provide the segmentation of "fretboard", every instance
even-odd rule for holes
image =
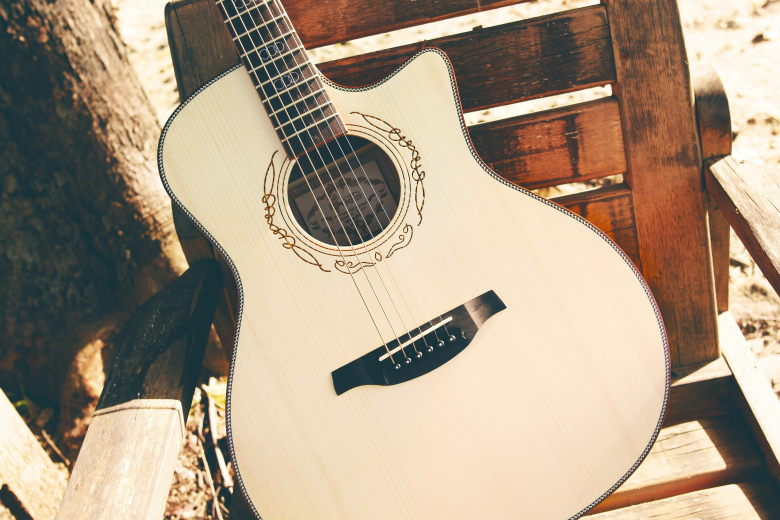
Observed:
[[[291,159],[296,158],[324,143],[346,133],[344,125],[321,80],[318,70],[311,61],[279,0],[215,0],[241,58],[261,98],[287,154]]]

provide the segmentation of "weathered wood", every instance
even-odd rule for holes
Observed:
[[[727,156],[723,158],[708,160],[705,165],[705,177],[707,190],[756,263],[775,290],[780,293],[780,216],[780,177],[777,172]]]
[[[730,155],[732,150],[732,132],[730,110],[725,88],[720,77],[715,68],[709,65],[697,66],[691,70],[699,135],[701,147],[701,153],[703,160],[721,156]]]
[[[617,80],[616,94],[620,102],[628,166],[626,181],[632,191],[640,253],[645,276],[661,309],[669,339],[673,367],[715,359],[719,356],[717,334],[715,294],[701,182],[701,159],[698,146],[690,75],[676,0],[606,0],[614,51]]]
[[[617,99],[613,97],[603,99],[489,123],[471,126],[469,130],[472,141],[481,158],[495,171],[505,178],[528,189],[534,189],[618,174],[626,173],[626,163],[619,109]]]
[[[604,7],[594,6],[432,40],[425,45],[440,48],[447,53],[453,64],[464,109],[469,111],[612,83],[615,76],[609,33]],[[208,80],[239,62],[226,29],[215,24],[210,18],[219,17],[208,0],[168,3],[166,21],[180,91],[185,98]],[[419,50],[422,44],[418,43],[320,64],[319,69],[331,80],[347,86],[361,86],[381,80]],[[292,13],[304,3],[286,2],[293,24],[297,21]],[[302,30],[296,25],[306,47],[312,47]]]
[[[436,21],[494,9],[524,2],[529,0],[455,0],[444,2],[433,0],[419,0],[404,3],[402,7],[393,3],[380,3],[372,1],[344,0],[311,3],[289,0],[283,3],[293,23],[307,48],[314,48]],[[171,3],[176,9],[193,7],[189,12],[193,13],[213,0],[175,0]]]
[[[731,396],[734,382],[732,374],[724,359],[721,357],[716,360],[677,368],[672,371],[672,380],[664,427],[667,427],[686,422],[728,414],[730,410]]]
[[[736,403],[753,434],[764,456],[767,471],[776,483],[780,485],[780,403],[752,353],[732,315],[728,312],[719,315],[719,322],[723,354],[733,373],[736,382],[734,394]]]
[[[707,193],[706,204],[711,246],[717,308],[719,313],[728,311],[729,306],[730,246],[730,237],[731,227],[723,214],[713,200],[711,196]]]
[[[594,512],[602,512],[709,488],[748,480],[754,475],[759,475],[764,466],[764,462],[755,443],[739,417],[724,416],[685,423],[663,429],[646,459],[633,475],[616,491],[595,508]]]
[[[221,284],[217,265],[213,262],[195,263],[178,279],[143,305],[129,322],[122,342],[118,349],[113,368],[107,377],[97,410],[117,406],[134,399],[178,399],[183,410],[189,410],[202,358],[212,321]]]
[[[481,110],[495,106],[612,83],[616,79],[607,18],[603,5],[584,8],[431,40],[426,43],[426,47],[436,47],[446,52],[452,63],[464,111]],[[319,64],[320,70],[332,81],[347,86],[362,86],[376,82],[389,74],[420,49],[422,44],[416,43],[345,59]]]
[[[712,158],[731,154],[732,146],[732,136],[730,110],[724,86],[716,70],[712,66],[705,65],[692,68],[692,77],[702,158],[706,160]],[[707,207],[718,312],[728,311],[728,290],[730,247],[730,228],[722,213],[709,198]]]
[[[59,466],[54,464],[33,435],[4,393],[0,389],[0,519],[3,508],[7,509],[12,518],[32,518],[36,520],[53,519],[68,480],[68,473],[64,466]]]
[[[306,45],[312,48],[345,41],[436,21],[493,9],[523,2],[529,0],[451,0],[444,2],[433,0],[417,0],[401,4],[380,2],[369,0],[338,0],[314,3],[288,0],[285,4],[292,20]]]
[[[551,200],[588,220],[614,240],[642,272],[642,266],[638,248],[631,193],[625,185],[615,185],[609,187],[592,190],[554,198]]]
[[[597,520],[631,520],[652,518],[654,520],[721,520],[727,518],[731,520],[767,520],[780,518],[780,501],[775,487],[766,480],[753,483],[736,484],[694,492],[670,498],[594,515],[590,518]]]
[[[184,418],[179,399],[138,399],[121,405],[96,411],[90,426],[57,515],[57,520],[81,520],[128,519],[159,520],[163,515],[173,473],[184,433]]]
[[[189,410],[195,385],[221,287],[219,269],[215,262],[194,263],[182,276],[143,305],[131,319],[109,375],[58,514],[60,519],[107,518],[143,518],[156,519],[162,516],[186,420],[183,410]]]
[[[169,43],[180,97],[183,100],[208,81],[240,62],[234,45],[213,0],[182,0],[167,3],[165,10],[165,17]]]

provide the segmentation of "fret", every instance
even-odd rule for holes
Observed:
[[[338,115],[336,109],[331,103],[326,106],[322,106],[319,110],[315,110],[290,124],[283,125],[277,132],[281,139],[289,138],[297,133],[303,132],[322,121],[327,120],[330,116]]]
[[[312,109],[296,117],[291,119],[284,123],[280,125],[275,127],[275,130],[279,130],[288,125],[293,123],[302,118],[319,110],[323,111],[328,108],[333,107],[332,102],[328,101],[326,105],[317,105]]]
[[[313,64],[279,0],[215,0],[217,6],[245,67],[260,96],[283,146],[290,159],[294,159],[304,153],[346,132],[340,116],[320,78],[319,70]]]
[[[283,77],[288,73],[295,72],[303,67],[308,67],[312,64],[307,61],[289,69],[284,69],[286,70],[280,72],[277,76],[271,77],[267,80],[258,86],[262,87],[274,81]]]
[[[282,91],[278,91],[275,95],[267,96],[265,99],[270,102],[274,99],[279,97],[285,94],[289,94],[289,90],[284,90]],[[306,79],[308,80],[305,82],[307,83],[313,80],[318,80],[320,76],[316,75]],[[296,83],[300,89],[301,83]],[[294,100],[295,103],[300,100]],[[259,85],[256,89],[260,89]]]
[[[296,33],[294,29],[289,32],[281,35],[269,41],[264,41],[263,44],[264,44],[262,49],[266,49],[271,46],[275,44],[279,40],[285,38],[288,36],[295,35]],[[248,52],[255,52],[258,50],[255,48]],[[246,51],[244,55],[249,54]],[[241,42],[242,46],[243,48],[243,42]]]
[[[231,38],[235,41],[240,38],[244,36],[249,35],[250,32],[258,30],[266,27],[271,24],[276,23],[278,26],[278,21],[283,19],[288,15],[284,14],[274,18],[267,22],[266,22],[259,26],[254,27],[241,34],[236,36],[237,37]]]
[[[346,133],[343,128],[338,117],[334,117],[328,121],[321,122],[317,125],[318,129],[317,135],[313,134],[309,131],[296,135],[288,140],[282,142],[286,152],[293,157],[298,157],[302,155],[307,154],[316,147],[337,137]]]
[[[247,21],[243,21],[241,27],[234,27],[235,33],[243,33],[235,38],[234,43],[239,42],[245,49],[264,48],[273,44],[272,42],[277,39],[294,40],[295,46],[302,46],[297,36],[286,36],[295,34],[294,28],[289,24],[286,14],[281,14],[281,23],[265,23],[265,19]]]
[[[263,63],[252,69],[248,71],[250,74],[255,72],[262,67],[266,67],[268,65],[272,62],[277,60],[288,56],[297,51],[303,50],[299,47],[290,50],[284,54],[278,56],[267,63]]]
[[[309,130],[309,129],[319,125],[320,124],[328,121],[328,120],[339,116],[338,112],[334,112],[333,114],[321,120],[317,121],[311,125],[295,133],[285,137],[281,139],[283,143],[293,137],[300,137],[301,133]]]
[[[317,90],[312,92],[309,96],[302,98],[296,102],[296,105],[301,103],[310,98],[315,96],[320,93],[327,92],[324,86]],[[285,106],[277,110],[270,110],[268,115],[275,117],[282,112],[291,109],[289,108],[294,108],[295,104],[293,107]]]

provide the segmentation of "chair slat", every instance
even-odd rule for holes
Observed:
[[[691,492],[750,479],[763,473],[764,462],[755,442],[740,419],[732,415],[685,423],[663,429],[646,459],[633,475],[613,494],[596,507],[593,511],[606,511],[644,502],[662,499]]]
[[[616,242],[635,264],[640,271],[642,270],[641,262],[639,256],[638,244],[633,212],[632,194],[624,184],[612,186],[573,194],[550,199],[554,202],[585,218],[605,233]]]
[[[464,111],[475,111],[506,104],[608,84],[615,82],[615,70],[608,23],[604,6],[598,5],[441,38],[429,41],[425,46],[438,48],[446,52],[452,62]],[[403,46],[317,65],[326,77],[339,84],[356,87],[371,84],[388,75],[421,48],[422,43]]]
[[[615,97],[608,98],[469,127],[470,135],[478,154],[492,169],[510,181],[529,189],[534,189],[625,173],[627,168],[618,103]]]
[[[780,518],[780,502],[775,488],[766,479],[757,482],[744,484],[734,484],[695,492],[591,516],[592,520],[630,520],[651,518],[655,520],[721,520],[727,518],[731,520],[763,520]]]
[[[378,2],[374,0],[331,0],[324,2],[285,0],[284,4],[292,21],[307,47],[312,48],[350,40],[460,16],[494,9],[524,2],[529,0],[419,0],[399,2]]]
[[[238,63],[239,59],[232,41],[213,0],[180,0],[167,3],[165,10],[165,17],[169,43],[180,97],[182,101],[210,80]]]

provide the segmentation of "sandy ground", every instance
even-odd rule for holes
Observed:
[[[734,131],[737,135],[733,153],[737,158],[780,169],[780,93],[774,76],[780,62],[780,0],[679,0],[690,65],[711,64],[717,68],[724,81],[729,98]],[[780,299],[732,232],[730,295],[731,309],[775,390],[780,393]],[[179,102],[164,26],[163,11],[166,0],[114,0],[121,32],[129,48],[129,55],[156,110],[161,123],[165,122]],[[485,27],[596,3],[591,0],[540,0],[515,6],[312,50],[313,59],[319,62],[470,30],[479,25]],[[196,402],[189,426],[190,434],[184,446],[169,500],[168,518],[209,518],[216,512],[210,504],[211,491],[204,481],[204,466],[198,463],[198,423],[203,429],[203,408]],[[611,94],[609,87],[595,89],[468,114],[467,121],[471,124],[578,102]],[[229,504],[229,498],[216,476],[217,491],[222,500]],[[210,452],[213,461],[213,446],[206,446]]]

